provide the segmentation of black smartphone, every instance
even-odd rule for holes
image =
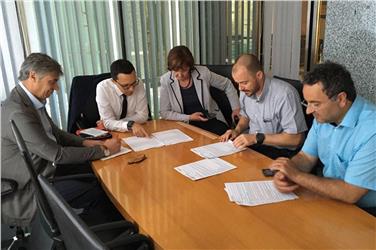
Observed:
[[[204,110],[203,113],[205,117],[206,118],[210,120],[211,119],[212,119],[216,118],[216,114],[214,113],[209,113],[208,110]]]
[[[278,170],[273,170],[266,168],[268,169],[262,169],[262,172],[265,177],[273,177]]]

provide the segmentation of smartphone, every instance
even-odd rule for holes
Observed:
[[[262,172],[265,177],[273,177],[278,170],[273,170],[266,168],[268,169],[262,169]]]
[[[206,110],[204,110],[203,113],[205,117],[206,118],[210,120],[211,119],[212,119],[216,118],[216,114],[214,113],[210,113]]]

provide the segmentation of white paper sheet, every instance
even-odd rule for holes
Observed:
[[[89,129],[84,129],[79,132],[82,133],[95,137],[98,137],[104,135],[105,135],[109,132],[106,131],[94,128],[87,128]]]
[[[226,142],[220,142],[203,146],[194,148],[190,150],[195,153],[204,158],[209,158],[207,159],[215,158],[228,155],[242,151],[246,149],[247,148],[240,149],[236,148],[233,144],[231,140]]]
[[[172,129],[170,130],[169,130],[158,132],[153,133],[152,135],[165,145],[171,145],[184,142],[193,141],[193,139],[177,129]]]
[[[132,136],[134,137],[123,138],[123,141],[129,145],[135,152],[140,151],[152,148],[175,144],[190,141],[194,140],[193,139],[177,129],[173,129],[171,130],[167,130],[153,133],[150,137],[140,137]]]
[[[225,190],[229,197],[230,201],[235,202],[236,204],[248,206],[253,206],[272,203],[295,199],[299,198],[293,193],[280,193],[275,187],[272,181],[253,181],[251,182],[243,182],[225,183]]]
[[[121,146],[120,151],[118,153],[111,155],[107,157],[101,158],[101,160],[106,160],[122,155],[132,151],[132,150],[126,147]]]
[[[222,173],[236,168],[237,167],[219,158],[214,158],[216,159],[206,159],[194,162],[180,166],[175,168],[178,172],[191,179],[192,180],[198,180],[204,178]]]
[[[164,146],[165,145],[156,139],[157,138],[151,137],[138,137],[135,136],[131,137],[123,138],[122,140],[129,145],[132,149],[133,150],[137,152],[152,148]]]

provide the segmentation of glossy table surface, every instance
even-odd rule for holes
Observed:
[[[138,152],[133,152],[105,161],[100,160],[93,162],[93,168],[111,199],[122,214],[127,218],[137,222],[142,232],[151,236],[155,243],[156,248],[169,249],[266,249],[280,249],[284,248],[295,249],[376,249],[376,222],[375,218],[353,205],[349,205],[322,197],[303,189],[298,190],[299,199],[291,201],[252,207],[240,206],[230,202],[224,188],[224,182],[265,180],[260,170],[268,166],[270,159],[249,149],[232,155],[221,158],[237,166],[237,168],[228,172],[197,181],[193,181],[175,171],[173,167],[203,159],[189,150],[194,147],[217,142],[216,136],[184,123],[159,120],[146,123],[148,132],[154,132],[177,128],[194,139],[193,141]],[[128,165],[128,160],[141,153],[148,158],[139,164]],[[130,133],[114,133],[116,137],[131,137]]]

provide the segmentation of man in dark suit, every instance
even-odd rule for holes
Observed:
[[[103,142],[97,141],[85,140],[77,136],[68,133],[58,128],[52,121],[45,109],[46,100],[54,91],[59,89],[58,82],[59,78],[62,73],[61,66],[53,59],[45,54],[37,53],[32,53],[25,60],[21,66],[19,77],[20,81],[12,91],[1,107],[2,118],[1,123],[1,151],[2,177],[17,180],[18,188],[11,198],[2,201],[2,221],[7,224],[24,226],[29,224],[36,212],[36,205],[34,197],[34,190],[31,184],[29,175],[26,169],[10,127],[9,121],[14,120],[20,131],[30,152],[37,173],[49,177],[53,177],[59,168],[64,168],[64,165],[55,168],[60,164],[68,164],[75,166],[74,172],[86,172],[78,168],[89,161],[94,160],[116,153],[120,150],[120,139],[114,138]],[[81,181],[70,181],[70,183],[61,183],[56,187],[67,200],[72,196],[89,189],[94,184]],[[98,195],[102,197],[95,197],[87,191],[79,201],[72,205],[79,208],[92,208],[94,203],[99,204],[98,199],[107,199],[102,191],[93,189],[94,196]],[[90,198],[84,195],[92,195]]]

